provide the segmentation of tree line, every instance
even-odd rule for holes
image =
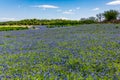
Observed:
[[[111,10],[107,11],[104,11],[104,13],[100,13],[96,15],[96,17],[82,18],[79,20],[69,20],[55,19],[50,20],[44,19],[43,20],[37,19],[26,19],[18,21],[14,21],[0,22],[0,25],[62,25],[60,26],[65,25],[69,25],[67,26],[72,25],[87,24],[99,23],[110,22],[118,22],[119,24],[120,20],[120,15],[119,11],[115,10]]]
[[[65,26],[69,25],[67,26],[72,25],[86,24],[96,23],[96,21],[90,20],[86,20],[82,21],[78,20],[68,20],[56,19],[50,20],[44,19],[46,20],[32,19],[24,19],[26,20],[14,21],[0,22],[0,25],[61,25],[62,26],[67,25]]]

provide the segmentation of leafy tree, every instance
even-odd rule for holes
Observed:
[[[119,14],[120,13],[116,10],[108,10],[110,11],[105,11],[103,14],[103,16],[106,18],[104,19],[108,21],[117,20],[117,18]]]

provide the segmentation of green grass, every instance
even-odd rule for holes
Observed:
[[[6,31],[19,30],[23,30],[28,29],[28,27],[22,26],[18,26],[14,25],[16,26],[0,26],[0,31]]]

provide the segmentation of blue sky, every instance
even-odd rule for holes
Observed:
[[[101,13],[107,10],[111,9],[115,9],[119,10],[120,6],[120,0],[0,0],[0,21],[14,20],[29,19],[33,18],[44,19],[70,19],[79,20],[80,18],[94,16],[98,13]]]

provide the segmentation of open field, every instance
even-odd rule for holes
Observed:
[[[120,27],[119,25],[109,24],[92,24],[88,25],[82,25],[78,27],[74,27],[54,28],[49,28],[33,30],[15,31],[6,31],[0,32],[0,80],[53,80],[120,80]]]

